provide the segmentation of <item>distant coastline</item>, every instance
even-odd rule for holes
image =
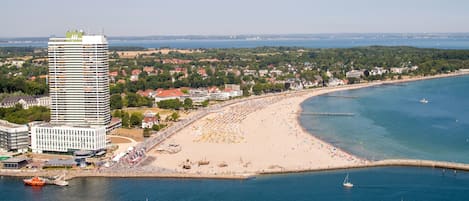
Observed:
[[[164,47],[189,49],[210,48],[251,48],[268,46],[271,47],[280,47],[327,48],[348,48],[370,46],[408,46],[420,48],[453,49],[469,49],[469,33],[366,33],[360,34],[346,33],[340,34],[255,34],[233,35],[184,35],[150,36],[121,36],[109,37],[110,47],[124,47],[162,48]],[[8,38],[0,38],[0,47],[34,47],[43,48],[47,47],[48,37],[28,37],[18,38],[10,37]]]

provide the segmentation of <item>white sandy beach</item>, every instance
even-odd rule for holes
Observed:
[[[178,144],[182,147],[181,151],[175,154],[164,154],[158,153],[154,150],[149,154],[157,159],[150,164],[155,167],[166,168],[179,172],[209,174],[241,174],[246,173],[250,174],[266,172],[295,171],[343,167],[359,165],[367,162],[332,146],[314,137],[302,129],[297,118],[301,110],[300,104],[309,97],[340,90],[364,87],[369,85],[354,85],[345,87],[322,89],[299,94],[292,94],[270,97],[248,101],[227,107],[216,113],[207,116],[179,132],[159,147],[163,147],[169,143]],[[198,161],[208,161],[209,165],[199,165]],[[190,164],[191,169],[183,169],[182,164]]]

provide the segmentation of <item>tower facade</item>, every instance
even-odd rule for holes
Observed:
[[[55,125],[86,126],[103,126],[109,124],[111,119],[110,110],[109,77],[108,44],[104,35],[86,35],[81,31],[68,31],[65,38],[50,38],[48,45],[49,69],[49,92],[51,100],[51,123]]]

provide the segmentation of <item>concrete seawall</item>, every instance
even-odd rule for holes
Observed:
[[[401,159],[386,159],[388,160],[372,161],[365,164],[345,166],[327,167],[323,168],[311,169],[285,170],[278,171],[272,170],[274,171],[269,171],[259,172],[258,175],[271,174],[284,174],[291,173],[312,172],[327,171],[334,170],[357,169],[362,168],[385,167],[402,166],[417,167],[436,168],[449,169],[456,170],[469,171],[469,164],[448,162],[441,161],[423,160]]]
[[[372,161],[364,164],[347,166],[326,167],[322,168],[310,169],[281,170],[263,171],[254,173],[236,174],[197,174],[175,173],[145,172],[113,172],[97,171],[75,170],[14,170],[0,170],[0,175],[5,176],[25,177],[38,176],[50,177],[62,174],[66,174],[65,178],[66,180],[83,177],[97,177],[120,178],[163,178],[186,179],[218,179],[241,180],[252,178],[259,175],[280,174],[327,171],[334,170],[340,170],[364,168],[401,166],[418,167],[439,168],[465,171],[469,171],[469,164],[439,161],[423,160],[397,159],[390,159],[388,160]]]

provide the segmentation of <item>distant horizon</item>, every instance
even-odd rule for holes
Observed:
[[[465,32],[349,32],[313,33],[262,33],[258,34],[254,33],[230,34],[165,34],[133,35],[109,35],[105,33],[103,34],[107,37],[112,37],[116,38],[123,37],[136,37],[134,38],[143,37],[186,37],[190,36],[197,37],[221,37],[244,36],[303,36],[336,35],[377,35],[381,34],[388,35],[403,35],[407,34],[412,35],[448,35],[469,35],[469,31]],[[62,35],[58,35],[52,34],[48,36],[0,36],[0,39],[11,39],[34,38],[41,38],[60,37],[64,37],[67,30],[65,30]],[[92,35],[99,35],[102,33],[98,33],[83,31],[86,33]]]

